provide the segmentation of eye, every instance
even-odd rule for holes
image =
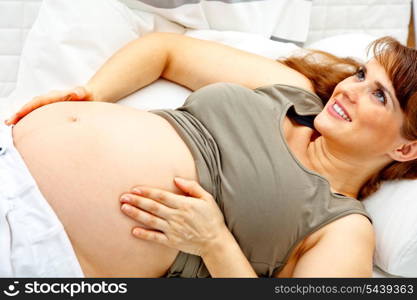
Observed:
[[[386,98],[385,93],[380,89],[378,89],[373,93],[374,95],[377,99],[379,101],[385,105],[387,101]]]
[[[364,80],[365,79],[365,75],[366,75],[364,70],[363,67],[359,67],[356,72],[355,75],[360,81]]]

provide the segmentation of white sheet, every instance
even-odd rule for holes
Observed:
[[[14,90],[16,81],[21,52],[28,32],[30,29],[38,14],[39,8],[42,0],[0,0],[0,85],[0,106],[2,101],[1,97],[6,97]]]

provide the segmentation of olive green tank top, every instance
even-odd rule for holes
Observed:
[[[224,215],[227,226],[236,239],[245,255],[258,275],[271,277],[282,269],[294,247],[311,233],[334,220],[353,213],[364,215],[370,219],[361,202],[355,199],[331,192],[328,180],[317,173],[305,168],[291,151],[285,140],[282,124],[289,108],[293,107],[299,116],[316,115],[324,108],[322,102],[317,95],[299,88],[283,85],[271,85],[252,90],[235,84],[225,83],[216,83],[197,90],[189,96],[183,106],[175,110],[156,110],[152,112],[166,118],[184,140],[192,152],[196,165],[199,182],[216,200]],[[167,277],[210,277],[200,257],[180,252],[168,273]]]

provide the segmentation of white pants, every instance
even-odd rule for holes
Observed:
[[[0,129],[0,277],[80,277],[84,276],[71,244],[62,224],[39,190],[35,182],[20,155],[13,145],[12,128],[1,124]]]

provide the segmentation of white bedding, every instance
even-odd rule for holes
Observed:
[[[2,101],[1,97],[6,97],[14,90],[16,81],[21,52],[29,30],[32,26],[38,14],[42,0],[14,0],[12,1],[0,0],[0,86],[0,104]]]
[[[180,26],[168,22],[158,21],[150,14],[129,8],[122,3],[115,0],[44,0],[44,5],[27,39],[21,56],[23,42],[31,25],[35,20],[42,0],[18,0],[10,1],[0,0],[0,39],[8,42],[0,44],[0,63],[4,61],[7,68],[0,69],[0,120],[7,116],[34,96],[41,94],[52,89],[61,89],[83,84],[109,56],[125,43],[141,35],[154,30],[156,26],[200,38],[213,40],[272,58],[286,56],[299,49],[295,44],[274,41],[261,35],[232,31],[198,30],[186,30]],[[158,81],[121,101],[121,103],[143,109],[164,108],[174,108],[181,105],[190,91],[182,87],[164,80]],[[365,34],[356,33],[317,40],[310,39],[307,46],[324,50],[340,55],[349,55],[365,59],[364,47],[375,37]],[[384,277],[388,275],[375,270],[374,277]],[[361,2],[375,3],[371,0],[366,0]]]
[[[307,44],[332,36],[350,33],[363,33],[377,36],[390,35],[398,39],[401,43],[406,44],[408,32],[407,28],[409,23],[411,11],[410,7],[411,0],[333,0],[313,0],[313,3],[308,36]]]

